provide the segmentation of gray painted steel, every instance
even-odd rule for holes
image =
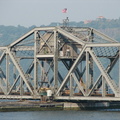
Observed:
[[[8,46],[1,46],[0,49],[0,98],[7,99],[41,99],[40,92],[43,90],[52,89],[54,99],[61,100],[83,100],[110,101],[120,101],[120,80],[119,76],[120,70],[119,60],[120,62],[119,51],[120,43],[117,41],[96,30],[92,28],[58,27],[44,27],[40,28],[35,28],[24,35]]]

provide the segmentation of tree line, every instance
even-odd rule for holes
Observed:
[[[69,22],[69,26],[74,27],[91,27],[99,30],[103,32],[113,38],[119,41],[120,41],[120,18],[118,19],[109,19],[111,20],[104,18],[100,19],[93,20],[90,22],[86,24],[85,25],[84,21],[76,22],[75,21]],[[19,38],[21,36],[29,31],[34,28],[37,27],[45,26],[46,25],[36,26],[35,25],[28,27],[26,27],[19,25],[17,27],[13,26],[8,26],[0,25],[0,46],[3,45],[7,45]],[[58,25],[62,26],[62,23],[53,22],[46,26],[58,26]]]

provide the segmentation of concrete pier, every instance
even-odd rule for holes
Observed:
[[[114,109],[119,109],[120,111],[120,103],[118,102],[79,102],[75,103],[71,102],[45,102],[37,101],[25,100],[23,101],[4,101],[0,102],[0,111],[37,111],[52,110],[103,110],[112,109],[116,110]]]
[[[34,111],[49,110],[63,110],[64,106],[64,104],[62,103],[58,103],[54,102],[50,103],[38,101],[34,101],[26,100],[24,101],[11,101],[7,102],[9,101],[0,102],[0,111]]]

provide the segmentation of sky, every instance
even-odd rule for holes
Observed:
[[[69,16],[69,21],[74,21],[78,22],[86,20],[94,20],[99,16],[103,16],[108,19],[119,19],[120,15],[120,0],[0,0],[0,25],[4,25],[8,26],[11,25],[16,26],[20,25],[22,26],[29,27],[33,25],[39,26],[44,25],[48,25],[53,22],[58,22],[62,23],[62,20]],[[62,9],[67,8],[67,13],[62,13]]]

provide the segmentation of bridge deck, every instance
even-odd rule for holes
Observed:
[[[108,97],[94,96],[89,97],[91,96],[87,97],[81,96],[72,96],[74,97],[66,96],[58,96],[54,98],[56,99],[54,100],[67,101],[102,101],[100,102],[105,101],[109,102],[112,101],[120,101],[120,98],[118,97]],[[6,95],[8,96],[4,95],[0,95],[0,99],[34,99],[32,100],[37,99],[41,99],[41,97],[39,96],[25,95],[19,96],[21,95]]]
[[[57,100],[62,100],[75,101],[109,101],[107,102],[114,101],[120,101],[120,98],[116,97],[87,97],[79,96],[81,97],[77,96],[72,97],[68,96],[61,96],[54,98]]]

